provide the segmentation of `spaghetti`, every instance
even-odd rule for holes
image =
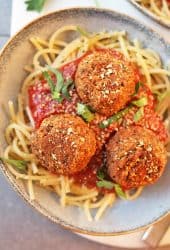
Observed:
[[[31,200],[36,199],[34,188],[34,184],[48,189],[56,193],[60,198],[61,206],[73,205],[83,208],[89,221],[93,220],[91,213],[92,209],[96,211],[95,220],[99,219],[107,208],[113,205],[116,199],[115,193],[106,193],[101,195],[99,191],[94,188],[89,189],[87,186],[79,186],[74,183],[72,178],[65,176],[59,176],[52,174],[40,166],[34,154],[32,154],[30,147],[30,140],[31,134],[35,128],[35,123],[27,101],[27,93],[28,87],[34,84],[34,80],[41,77],[42,72],[46,70],[46,64],[54,68],[58,68],[67,63],[80,57],[90,50],[93,51],[96,47],[104,49],[113,49],[122,53],[129,60],[137,64],[145,80],[154,93],[161,99],[158,108],[160,114],[167,128],[170,126],[169,105],[169,99],[166,97],[170,90],[170,71],[163,68],[159,55],[154,51],[143,47],[138,40],[130,41],[125,31],[105,32],[101,32],[97,34],[90,34],[74,26],[64,26],[56,31],[48,40],[37,37],[29,39],[37,51],[34,56],[32,65],[25,66],[25,70],[29,73],[23,84],[21,92],[18,96],[18,108],[16,112],[12,101],[9,102],[10,123],[6,129],[5,135],[8,145],[4,153],[4,159],[14,159],[27,161],[27,168],[23,171],[16,170],[11,164],[7,163],[8,170],[17,178],[27,182],[29,196]],[[143,188],[141,187],[134,192],[126,191],[126,198],[129,200],[136,199],[141,193]],[[68,43],[63,39],[63,35],[67,36],[71,32],[77,34],[77,30],[80,35]]]
[[[138,3],[143,7],[145,8],[152,13],[158,17],[165,23],[168,24],[170,24],[170,1],[168,0],[134,0]]]

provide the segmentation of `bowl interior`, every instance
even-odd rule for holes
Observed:
[[[163,62],[166,65],[170,56],[170,46],[163,41],[158,35],[129,17],[107,10],[100,10],[89,8],[80,9],[76,8],[61,11],[49,14],[33,22],[20,31],[8,44],[0,56],[0,115],[1,119],[0,126],[0,154],[4,149],[6,145],[4,134],[5,127],[8,123],[8,119],[4,110],[7,110],[7,100],[15,100],[26,74],[23,69],[24,65],[31,63],[34,49],[28,41],[30,37],[39,36],[43,38],[47,38],[60,27],[65,25],[72,24],[78,25],[84,27],[90,31],[113,30],[126,30],[131,40],[137,38],[142,42],[144,46],[159,52]],[[23,197],[27,201],[40,212],[52,220],[77,231],[96,234],[115,234],[127,232],[133,230],[138,229],[151,223],[167,213],[170,208],[170,171],[168,171],[169,166],[167,166],[165,173],[156,185],[145,188],[143,193],[136,201],[124,201],[118,200],[112,208],[108,209],[103,218],[99,221],[88,222],[82,210],[75,207],[68,207],[64,208],[60,206],[55,195],[39,187],[35,187],[36,193],[36,201],[30,201],[25,185],[20,180],[16,180],[5,168],[1,163],[2,169],[14,187]]]

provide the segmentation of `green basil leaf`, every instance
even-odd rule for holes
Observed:
[[[64,83],[64,79],[62,73],[58,70],[51,67],[47,65],[46,68],[50,71],[55,74],[57,82],[56,87],[55,85],[55,90],[56,92],[60,92],[62,90]]]
[[[55,90],[52,94],[52,98],[55,100],[57,100],[60,104],[63,100],[63,97],[60,95],[62,94],[56,91]]]
[[[77,31],[83,36],[89,38],[90,34],[82,28],[78,26],[77,27]]]
[[[56,79],[56,83],[55,85],[51,77],[47,71],[43,72],[42,73],[44,77],[47,81],[51,90],[52,98],[60,103],[64,100],[62,99],[68,99],[69,101],[70,97],[69,92],[69,88],[73,85],[73,81],[70,79],[65,82],[65,81],[62,74],[59,70],[53,68],[47,65],[46,67],[48,71],[51,71],[54,75],[55,73]]]
[[[69,89],[73,84],[73,79],[72,81],[71,79],[67,81],[64,85],[62,89],[62,94],[65,99],[69,100],[70,98]]]
[[[27,4],[27,10],[30,11],[35,11],[40,12],[42,9],[46,1],[47,0],[27,0],[28,1],[25,1],[26,6]]]
[[[137,82],[135,86],[135,92],[131,95],[134,96],[138,93],[141,86],[143,86],[143,83],[139,82]]]
[[[108,120],[105,120],[101,122],[100,121],[99,127],[102,129],[106,128],[111,124],[111,120],[107,119]]]
[[[124,199],[126,198],[126,194],[125,193],[119,184],[116,184],[110,181],[106,180],[104,180],[105,176],[106,176],[104,172],[102,170],[103,169],[98,170],[97,174],[97,178],[100,180],[96,182],[98,183],[96,183],[98,187],[103,188],[101,187],[108,189],[112,189],[114,186],[115,191],[118,197],[119,196],[120,198],[124,198]]]
[[[138,107],[142,107],[147,105],[148,104],[148,100],[147,97],[143,97],[139,99],[131,102],[132,104]]]
[[[103,170],[101,169],[100,168],[97,172],[97,177],[99,180],[103,180],[105,177],[106,176]]]
[[[133,118],[135,122],[137,122],[142,119],[142,118],[144,115],[144,108],[142,107],[134,114],[134,118]]]
[[[54,83],[51,78],[51,77],[47,71],[43,71],[42,74],[47,82],[50,88],[51,92],[53,92],[55,88]]]
[[[97,187],[103,188],[101,187],[108,189],[113,189],[114,187],[114,183],[110,181],[102,180],[98,181],[97,181],[96,185],[97,183]]]
[[[92,113],[87,105],[80,103],[78,103],[77,106],[77,114],[81,116],[86,122],[91,122],[94,118],[94,114]]]
[[[132,106],[133,105],[129,105],[128,107],[123,110],[120,111],[106,120],[102,121],[99,125],[99,127],[103,129],[107,127],[114,122],[117,122],[118,121],[128,113]]]
[[[29,161],[20,160],[8,159],[0,157],[0,160],[11,165],[17,169],[21,171],[26,171],[27,166],[28,162]]]
[[[57,102],[62,102],[63,98],[62,99],[61,93],[56,90],[55,87],[54,83],[51,77],[47,71],[46,71],[42,72],[42,73],[48,84],[50,88],[52,96],[53,99],[59,101]]]
[[[119,184],[114,184],[115,191],[118,197],[125,199],[126,199],[126,194],[123,190]]]

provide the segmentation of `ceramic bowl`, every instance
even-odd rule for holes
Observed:
[[[137,38],[142,42],[144,46],[152,49],[158,52],[161,56],[162,60],[165,65],[170,57],[170,46],[156,33],[129,17],[109,10],[90,8],[72,8],[54,12],[39,18],[29,24],[16,34],[7,44],[2,51],[0,57],[0,107],[4,106],[7,110],[7,101],[11,100],[15,101],[26,74],[23,69],[24,65],[31,63],[32,57],[35,52],[29,41],[30,37],[38,36],[43,38],[47,38],[60,27],[65,25],[72,24],[78,25],[83,27],[90,31],[113,30],[126,30],[131,40]],[[39,187],[35,187],[36,197],[36,201],[30,201],[27,191],[23,182],[14,178],[7,170],[5,166],[1,163],[1,167],[2,171],[15,190],[20,194],[25,201],[42,214],[47,217],[52,221],[77,232],[95,235],[115,235],[129,232],[140,229],[157,221],[168,213],[170,209],[170,170],[168,165],[162,177],[156,185],[146,187],[143,193],[137,200],[131,201],[123,201],[118,199],[114,206],[108,209],[104,216],[98,221],[89,222],[81,209],[71,206],[64,208],[60,206],[55,195],[48,191]],[[2,108],[0,110],[0,155],[6,146],[6,142],[4,136],[4,130],[9,122]]]
[[[148,16],[160,24],[161,24],[169,28],[170,28],[170,21],[168,22],[167,22],[163,20],[157,15],[153,13],[146,8],[142,6],[134,0],[128,0],[131,4],[132,2],[132,4],[146,15]]]

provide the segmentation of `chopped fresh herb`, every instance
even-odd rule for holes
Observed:
[[[77,106],[77,113],[81,116],[82,116],[83,119],[87,122],[91,122],[94,118],[94,114],[90,111],[89,106],[86,105],[81,103],[78,103]]]
[[[107,127],[114,122],[117,122],[118,121],[124,116],[128,113],[132,106],[133,105],[129,105],[128,107],[123,110],[120,111],[106,120],[102,121],[99,125],[99,127],[103,129]]]
[[[41,73],[43,74],[43,75],[45,79],[46,79],[51,90],[51,92],[53,92],[55,88],[54,84],[51,78],[51,77],[47,71],[45,71]]]
[[[148,100],[147,97],[143,97],[137,100],[132,101],[131,103],[136,106],[138,107],[142,107],[147,105],[148,104]]]
[[[97,172],[97,177],[99,180],[103,180],[105,177],[105,172],[101,169],[100,168]]]
[[[47,81],[51,91],[52,97],[53,99],[59,101],[57,102],[62,102],[63,99],[60,92],[58,92],[51,77],[47,71],[46,71],[42,72],[42,73],[44,77]]]
[[[109,189],[113,189],[114,187],[114,183],[110,181],[104,180],[99,180],[101,181],[97,181],[97,186],[101,188],[103,187],[104,188]]]
[[[140,119],[141,121],[141,119],[144,115],[144,108],[142,107],[140,107],[138,111],[134,114],[134,118],[133,118],[135,122],[138,122]]]
[[[100,180],[96,182],[98,183],[96,183],[98,187],[103,188],[110,189],[114,188],[117,195],[121,198],[126,198],[126,194],[125,193],[122,189],[120,185],[104,179],[106,176],[105,172],[102,169],[98,170],[97,174],[97,178]]]
[[[43,8],[46,1],[47,0],[26,0],[25,3],[27,6],[27,10],[30,11],[35,11],[40,12]]]
[[[106,120],[102,121],[99,125],[99,127],[103,129],[108,127],[108,126],[114,122],[117,122],[118,121],[126,115],[133,106],[134,105],[141,108],[141,107],[145,107],[143,106],[147,105],[148,101],[146,97],[143,97],[137,100],[133,101],[132,101],[128,107],[120,111]],[[144,110],[142,109],[140,109],[135,113],[134,117],[134,121],[136,121],[140,120],[143,115]]]
[[[26,171],[26,166],[27,168],[28,161],[20,160],[8,159],[0,157],[0,160],[11,165],[17,169],[21,171]]]
[[[70,99],[69,91],[69,87],[70,88],[72,84],[73,86],[73,81],[71,79],[66,81],[65,82],[62,73],[60,71],[53,68],[49,66],[46,66],[47,70],[48,70],[55,74],[56,78],[56,85],[54,82],[51,77],[47,71],[42,72],[43,75],[49,85],[52,94],[52,98],[60,103],[64,100],[62,99]]]
[[[57,83],[56,88],[55,86],[57,92],[60,92],[61,91],[64,84],[64,79],[62,73],[58,70],[51,67],[47,65],[46,68],[50,71],[55,74],[57,81]]]
[[[143,83],[139,82],[137,82],[135,87],[135,91],[132,96],[138,95],[137,94],[141,86],[143,86]]]
[[[69,80],[66,82],[65,83],[62,89],[62,94],[65,99],[70,99],[69,88],[70,87],[73,85],[73,80],[69,79],[71,80]]]
[[[77,27],[77,31],[83,36],[89,38],[89,36],[90,36],[88,32],[82,28],[78,26]]]
[[[119,196],[121,198],[126,199],[126,194],[125,193],[119,184],[114,184],[115,191],[118,197]]]

